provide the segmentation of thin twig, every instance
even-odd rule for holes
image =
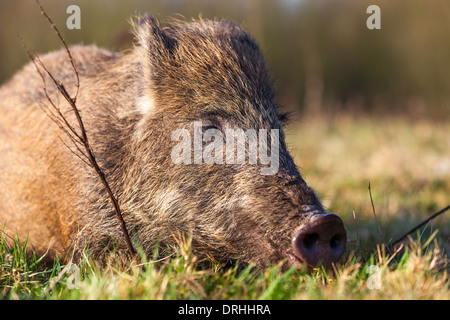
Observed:
[[[393,248],[394,246],[402,241],[417,230],[428,223],[435,218],[440,215],[449,210],[450,210],[450,205],[435,213],[431,216],[418,225],[413,228],[404,235],[394,242],[390,247]]]
[[[67,127],[71,132],[75,136],[80,140],[80,136],[68,122],[64,115],[62,114],[60,110],[53,101],[50,96],[47,90],[47,86],[44,74],[42,72],[39,67],[39,66],[43,68],[53,81],[59,90],[58,82],[53,76],[41,61],[39,56],[33,48],[34,55],[30,52],[23,39],[18,33],[17,37],[21,40],[23,48],[24,48],[28,56],[34,65],[43,82],[43,90],[46,97],[52,106],[54,110],[58,113],[59,117],[52,112],[50,108],[44,104],[38,104],[56,124],[70,137],[72,141],[76,141],[68,131],[67,133]],[[64,122],[65,126],[61,124],[61,120]]]
[[[75,101],[76,101],[78,96],[79,90],[79,75],[78,71],[76,67],[70,51],[64,39],[59,31],[57,27],[52,20],[47,14],[43,7],[40,3],[39,0],[35,0],[36,3],[39,7],[41,11],[41,14],[44,15],[51,25],[52,28],[62,43],[69,57],[69,58],[71,65],[76,77],[76,93],[73,99]]]
[[[88,166],[92,168],[93,168],[92,165],[79,154],[77,153],[67,144],[66,143],[61,137],[59,137],[62,143],[76,156]],[[84,155],[82,152],[80,153]]]
[[[388,250],[389,254],[391,254],[390,250],[389,249],[386,244],[385,240],[384,240],[382,232],[379,224],[378,221],[376,214],[372,197],[370,181],[368,186],[371,203],[374,217],[376,223],[380,236],[381,239],[384,245]]]
[[[136,255],[131,241],[121,211],[117,198],[112,191],[104,173],[98,164],[97,160],[91,147],[81,115],[76,105],[76,101],[78,96],[80,83],[79,75],[73,58],[69,49],[64,39],[56,26],[46,12],[38,0],[35,0],[45,18],[46,18],[62,43],[68,55],[69,60],[76,77],[76,92],[73,98],[68,92],[63,83],[54,78],[53,74],[47,69],[35,51],[33,56],[25,45],[22,39],[22,42],[27,53],[33,63],[43,82],[45,95],[51,106],[53,111],[47,106],[41,107],[49,117],[69,138],[75,146],[79,153],[76,152],[63,141],[64,145],[75,155],[90,167],[94,169],[109,197],[112,203],[123,234],[128,249],[132,256]],[[40,68],[42,68],[52,81],[60,93],[68,103],[75,116],[78,127],[77,129],[70,123],[60,109],[52,100],[47,90],[44,74]],[[85,148],[82,151],[80,147]]]

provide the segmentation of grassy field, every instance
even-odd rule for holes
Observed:
[[[339,214],[346,224],[349,240],[346,253],[341,262],[332,269],[296,270],[281,272],[277,266],[261,270],[245,269],[239,273],[236,268],[227,269],[216,266],[207,269],[198,267],[195,256],[190,254],[189,241],[183,242],[170,259],[159,261],[143,258],[128,262],[121,261],[112,252],[107,266],[101,266],[87,257],[76,267],[56,261],[52,268],[44,268],[38,257],[26,258],[26,239],[16,240],[12,246],[0,239],[0,296],[9,299],[445,299],[450,299],[448,272],[448,262],[450,231],[449,212],[443,214],[413,234],[401,251],[389,252],[385,247],[432,214],[450,204],[450,124],[424,121],[357,119],[342,117],[334,120],[302,119],[299,124],[291,124],[287,131],[288,144],[305,179],[317,192],[330,212]],[[368,188],[370,182],[376,216],[375,220]]]

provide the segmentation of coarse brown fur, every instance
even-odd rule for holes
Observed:
[[[239,259],[245,262],[265,265],[283,260],[291,250],[291,240],[295,231],[308,220],[307,208],[323,209],[315,193],[304,182],[286,148],[270,74],[257,44],[243,28],[234,22],[201,20],[189,23],[173,22],[163,29],[159,28],[152,18],[146,17],[136,29],[137,44],[130,54],[113,53],[91,46],[75,46],[70,48],[80,77],[80,90],[76,104],[82,115],[93,150],[119,202],[133,241],[150,254],[158,242],[163,249],[172,245],[179,234],[191,235],[194,253],[201,258],[211,258],[223,262]],[[44,83],[31,62],[0,89],[0,221],[9,232],[29,237],[30,244],[39,252],[66,255],[73,249],[78,252],[88,245],[92,254],[97,255],[113,243],[119,248],[124,248],[124,241],[110,201],[94,172],[74,155],[61,141],[68,139],[39,107],[48,102],[43,92]],[[223,130],[227,128],[280,129],[280,171],[274,175],[261,175],[259,165],[174,164],[169,153],[177,142],[171,141],[172,130],[184,128],[192,132],[194,120],[201,120]],[[63,49],[41,57],[43,63],[71,94],[75,92],[76,79],[66,53]],[[73,115],[56,88],[46,75],[46,89],[70,120]]]

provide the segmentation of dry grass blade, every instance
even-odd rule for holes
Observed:
[[[391,254],[391,252],[387,246],[382,233],[378,220],[376,214],[372,197],[371,188],[370,181],[368,186],[371,203],[373,212],[373,214],[378,230],[380,237],[383,243],[387,250],[388,250],[389,254]]]

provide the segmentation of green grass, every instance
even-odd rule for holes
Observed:
[[[189,252],[189,243],[180,246],[180,250],[172,258],[165,261],[151,262],[142,258],[127,262],[119,261],[112,253],[106,266],[99,266],[96,262],[86,258],[77,265],[80,281],[75,281],[74,273],[67,272],[67,265],[63,265],[56,261],[52,268],[40,269],[39,264],[34,258],[29,259],[25,258],[26,245],[15,242],[14,247],[9,248],[2,243],[2,254],[0,284],[0,294],[7,299],[159,299],[446,299],[450,299],[448,277],[444,260],[438,247],[424,249],[424,245],[416,241],[407,250],[400,254],[388,255],[381,247],[364,261],[354,249],[343,263],[330,270],[319,269],[311,270],[299,270],[293,269],[283,272],[276,266],[261,270],[254,269],[250,267],[238,271],[237,267],[225,269],[216,268],[202,268],[197,265],[195,257]],[[381,289],[370,289],[368,286],[374,273],[369,273],[368,268],[373,265],[377,266],[380,277]]]
[[[69,270],[70,265],[57,260],[49,267],[45,267],[41,258],[27,251],[27,240],[3,235],[0,239],[0,296],[7,299],[267,299],[450,299],[448,274],[449,226],[448,212],[414,233],[401,251],[388,253],[378,230],[388,245],[435,211],[450,204],[450,139],[448,134],[450,125],[426,122],[410,122],[402,120],[380,120],[342,118],[331,121],[312,119],[290,127],[286,136],[307,183],[314,187],[330,211],[339,214],[346,224],[349,241],[345,255],[338,265],[330,269],[292,269],[282,272],[278,265],[261,270],[249,267],[242,269],[237,266],[226,268],[216,265],[200,267],[190,249],[189,241],[182,242],[170,258],[160,261],[155,258],[141,256],[131,261],[123,261],[112,252],[102,265],[86,256],[77,265],[79,282]],[[374,220],[368,189],[370,181],[378,223]],[[379,274],[380,289],[368,287]],[[70,288],[77,283],[79,288]]]

